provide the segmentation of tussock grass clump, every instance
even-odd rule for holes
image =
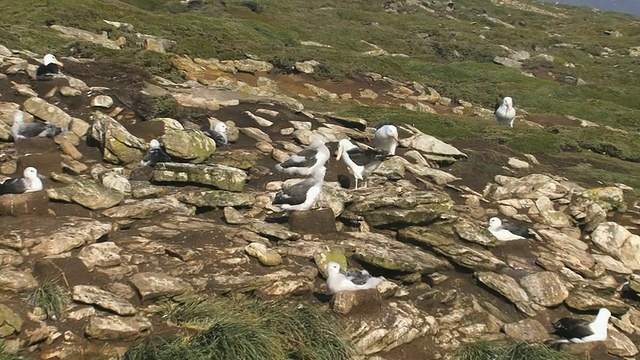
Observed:
[[[156,360],[181,358],[186,359],[235,359],[258,360],[300,359],[319,360],[336,360],[349,359],[353,352],[344,335],[338,322],[333,318],[312,305],[284,300],[264,301],[242,297],[210,300],[193,298],[181,304],[166,303],[160,312],[165,318],[178,325],[185,331],[173,340],[149,339],[128,351],[124,356],[124,360]]]
[[[521,341],[493,341],[480,340],[463,345],[454,355],[453,360],[579,360],[579,358],[564,352],[549,347],[541,343],[533,343]]]
[[[27,301],[34,306],[39,307],[44,311],[46,316],[48,319],[57,320],[63,317],[65,309],[70,302],[70,296],[65,288],[50,280],[45,280],[26,296]]]
[[[5,347],[3,342],[0,342],[0,360],[21,360],[25,359],[23,357],[11,352],[7,351]]]

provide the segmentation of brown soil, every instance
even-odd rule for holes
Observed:
[[[112,96],[116,105],[126,108],[119,117],[133,134],[148,140],[161,134],[163,129],[145,122],[125,104],[151,77],[143,71],[121,65],[89,63],[84,64],[68,62],[64,69],[65,73],[83,80],[89,85],[109,88],[98,92]],[[517,172],[503,167],[508,157],[521,155],[505,147],[479,140],[453,141],[451,144],[469,155],[469,160],[459,162],[445,170],[463,179],[455,185],[464,185],[479,192],[498,174],[517,176],[527,175],[526,171]],[[312,95],[302,84],[311,83],[338,94],[349,93],[364,104],[399,104],[401,100],[385,95],[392,88],[364,77],[348,79],[341,83],[314,80],[310,75],[267,75],[277,81],[284,93]],[[455,289],[459,297],[469,293],[501,310],[504,316],[515,321],[524,318],[507,300],[490,291],[481,291],[470,273],[453,271],[445,274],[448,278],[445,282],[434,286],[437,291],[434,297],[420,300],[416,299],[418,306],[430,314],[437,315],[447,311],[448,305],[442,302],[444,293]],[[254,122],[242,112],[268,108],[280,112],[279,119],[268,131],[274,143],[291,140],[291,136],[280,136],[280,129],[290,126],[286,120],[311,121],[316,128],[319,122],[280,106],[244,103],[234,107],[224,107],[217,111],[191,110],[188,120],[204,128],[208,126],[207,117],[214,116],[221,120],[232,120],[239,126],[255,126]],[[45,176],[53,172],[60,172],[58,151],[55,143],[47,138],[17,142],[16,148],[20,158],[20,167],[37,166]],[[166,245],[174,245],[194,249],[210,246],[229,247],[229,240],[219,231],[189,231],[168,239],[155,239]],[[8,80],[0,80],[0,101],[24,102],[25,98],[16,95],[10,86],[10,82],[29,83],[42,97],[54,87],[67,84],[64,79],[45,82],[30,81],[25,75],[9,75]],[[399,347],[381,356],[388,360],[434,359],[432,340],[427,337]],[[74,116],[89,121],[93,110],[87,97],[64,98],[58,95],[48,100]],[[535,266],[531,252],[538,244],[527,243],[497,248],[494,252],[503,258],[521,262],[528,266]],[[100,217],[100,215],[78,205],[51,201],[49,207],[57,215],[74,215],[88,217]],[[99,276],[73,267],[80,265],[70,262],[64,264],[66,272],[78,276],[67,281],[74,283],[102,284]],[[139,227],[164,221],[162,217],[139,221],[128,227],[123,227],[110,242],[139,234]],[[529,120],[545,126],[577,126],[565,117],[528,115]],[[248,188],[263,189],[266,182],[284,179],[280,175],[269,172],[251,179]],[[344,164],[331,159],[328,165],[327,181],[337,181],[338,175],[347,175]],[[569,162],[558,162],[558,159],[541,157],[540,161],[548,167],[551,173],[562,174],[562,170]],[[69,330],[76,334],[83,334],[84,322],[63,322],[55,324],[61,332]],[[98,149],[83,142],[78,148],[89,160],[100,162],[101,156]],[[253,148],[255,141],[241,134],[239,139],[228,150]],[[553,319],[569,314],[563,306],[551,312],[552,318],[539,319],[548,327]],[[104,351],[104,347],[130,345],[87,340],[98,353]],[[174,333],[161,319],[153,318],[156,333]],[[368,87],[382,96],[375,100],[360,98],[359,92]],[[222,211],[212,210],[198,215],[222,223]],[[250,271],[255,274],[263,274],[271,271],[252,260]],[[264,156],[257,164],[272,170],[276,160]],[[2,221],[54,221],[55,217],[33,219],[27,217],[16,219],[2,219]],[[238,79],[254,85],[257,77],[247,74],[237,74]],[[171,271],[179,272],[180,263],[168,259],[165,267]],[[15,297],[1,296],[15,308],[25,306]],[[459,205],[465,201],[454,190],[447,190]],[[326,300],[326,295],[309,296],[313,301]],[[607,161],[596,161],[593,165],[606,169]],[[598,352],[596,359],[616,359]],[[45,187],[61,186],[49,180],[45,180]],[[31,161],[27,154],[42,153]],[[333,153],[337,150],[337,144],[328,144]],[[40,350],[47,351],[48,345],[41,345]],[[438,107],[439,111],[450,111],[445,107]],[[318,278],[316,282],[319,287],[324,282]],[[186,186],[177,189],[184,191],[191,188]],[[295,261],[286,257],[285,264]],[[518,271],[514,270],[512,276],[518,277]],[[145,264],[138,271],[145,271]],[[39,358],[38,351],[32,357]],[[399,149],[400,156],[405,149]],[[137,302],[136,297],[128,299]]]

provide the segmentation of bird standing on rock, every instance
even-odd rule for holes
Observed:
[[[341,270],[340,264],[336,262],[329,262],[327,265],[327,285],[331,293],[334,294],[341,291],[353,291],[371,289],[376,287],[383,281],[383,277],[372,277],[366,271],[360,272],[358,276],[351,275],[351,277]]]
[[[46,54],[43,60],[43,64],[39,65],[36,71],[36,80],[47,80],[51,79],[54,75],[59,73],[59,67],[65,67],[60,61],[59,62],[53,54]]]
[[[390,156],[386,150],[372,149],[362,149],[354,144],[348,139],[344,139],[339,141],[339,146],[337,156],[337,160],[343,159],[343,161],[351,171],[355,179],[355,189],[358,189],[358,180],[364,180],[366,188],[368,176],[385,160]]]
[[[24,114],[19,110],[13,113],[12,135],[15,140],[38,137],[48,137],[52,138],[67,130],[48,122],[36,121],[28,123],[24,123]]]
[[[513,126],[515,120],[516,112],[513,106],[513,101],[511,97],[505,97],[501,103],[496,103],[494,114],[497,121],[502,124],[509,123],[510,127],[514,127]]]
[[[0,184],[0,194],[18,194],[30,192],[34,192],[39,191],[43,189],[43,184],[39,177],[39,175],[36,168],[32,167],[28,167],[23,171],[23,175],[18,177],[12,178],[9,179]]]
[[[290,156],[283,162],[275,166],[276,170],[288,175],[303,176],[308,176],[313,173],[319,168],[324,167],[330,157],[330,151],[326,145],[325,146],[326,140],[323,136],[317,134],[312,137],[310,145],[297,153]]]
[[[395,155],[395,151],[398,145],[398,131],[396,126],[389,124],[383,125],[376,130],[373,143],[375,148],[387,151],[391,155]]]

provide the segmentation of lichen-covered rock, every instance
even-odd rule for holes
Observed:
[[[633,234],[624,227],[614,222],[604,222],[597,226],[591,235],[591,239],[596,246],[613,257],[622,261],[625,265],[634,270],[640,270],[640,236]]]
[[[0,304],[0,338],[4,338],[18,332],[22,331],[23,320],[20,316],[7,306],[3,304]]]
[[[607,308],[614,314],[622,314],[628,311],[630,306],[619,299],[611,298],[605,295],[598,295],[595,291],[590,289],[577,288],[572,290],[564,303],[569,307],[581,311],[587,311],[589,310],[596,311],[603,307]]]
[[[34,277],[28,272],[8,267],[0,269],[0,288],[6,291],[10,291],[15,293],[27,291],[34,289],[38,284]]]
[[[273,266],[280,265],[283,261],[281,256],[274,250],[269,248],[265,245],[261,243],[253,242],[245,247],[245,252],[249,255],[258,259],[261,264],[267,266]]]
[[[569,292],[559,275],[553,272],[540,272],[528,275],[520,279],[520,283],[530,296],[533,301],[540,305],[548,307],[553,307],[561,304],[568,297]]]
[[[91,130],[91,135],[95,140],[99,142],[103,157],[105,161],[116,164],[121,163],[126,164],[141,160],[145,153],[148,146],[147,144],[127,131],[119,122],[97,110],[93,115],[94,121]]]
[[[200,131],[188,129],[177,130],[170,127],[165,127],[165,132],[161,139],[168,154],[176,158],[183,159],[192,163],[202,163],[212,155],[216,150],[215,141]]]
[[[484,194],[485,198],[490,197],[496,200],[513,199],[513,198],[522,199],[537,199],[543,196],[547,197],[551,200],[559,199],[567,195],[571,189],[564,184],[557,181],[550,176],[541,174],[533,174],[520,178],[516,178],[502,175],[498,175],[494,178],[494,182],[487,185],[484,190]]]
[[[163,297],[171,297],[180,295],[191,289],[191,285],[181,279],[161,273],[145,272],[134,274],[129,280],[133,284],[140,296],[142,301],[157,299]]]
[[[137,311],[134,306],[124,299],[108,291],[103,290],[95,286],[83,285],[78,285],[73,287],[72,294],[72,300],[87,304],[96,305],[101,308],[115,312],[117,314],[126,316],[129,315],[135,315]]]
[[[221,190],[236,191],[242,191],[248,177],[244,171],[236,168],[220,165],[204,165],[167,162],[163,163],[159,163],[155,166],[152,177],[154,181],[179,182],[190,182],[213,186]]]
[[[141,316],[133,317],[123,317],[115,315],[107,316],[99,316],[97,315],[90,318],[88,325],[85,329],[85,333],[88,337],[99,340],[111,341],[116,340],[130,340],[149,335],[152,329],[152,323],[146,318]]]
[[[82,249],[78,255],[78,257],[86,266],[89,270],[93,270],[96,267],[105,267],[116,266],[120,264],[122,260],[121,259],[120,252],[123,250],[113,242],[108,241],[89,245],[82,248]]]
[[[80,177],[74,177],[69,175],[52,173],[52,178],[57,181],[64,183],[69,185],[63,187],[46,189],[48,196],[52,199],[69,202],[74,202],[93,210],[106,209],[114,206],[121,202],[124,198],[124,194],[118,191],[106,187],[92,180]]]
[[[212,190],[213,191],[207,191],[184,193],[177,194],[176,197],[179,201],[199,207],[247,207],[251,206],[256,202],[255,194],[242,192],[242,193]]]
[[[43,120],[54,124],[59,127],[68,129],[72,119],[66,112],[54,105],[39,97],[31,97],[24,102],[23,105],[24,109],[31,114]]]
[[[122,205],[110,208],[101,213],[107,217],[114,218],[144,219],[169,212],[184,215],[195,215],[195,208],[191,206],[182,203],[175,198],[170,196],[156,199],[135,200],[129,201]]]
[[[537,312],[544,309],[544,308],[533,303],[524,289],[522,289],[515,279],[507,275],[490,272],[478,272],[476,275],[477,279],[484,284],[502,295],[510,301],[515,304],[520,311],[530,316],[536,316]]]

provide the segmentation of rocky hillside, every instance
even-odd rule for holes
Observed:
[[[524,153],[495,140],[528,132],[584,134],[582,126],[599,125],[582,120],[520,109],[514,130],[495,125],[489,104],[442,95],[431,83],[401,80],[382,73],[363,71],[339,83],[313,77],[324,67],[313,60],[293,62],[288,75],[278,71],[279,63],[252,57],[232,60],[203,59],[186,55],[170,55],[172,79],[150,74],[148,69],[119,62],[61,55],[63,75],[49,81],[34,81],[34,72],[44,54],[1,46],[0,51],[0,173],[9,178],[31,165],[46,177],[44,192],[0,196],[0,324],[4,347],[32,359],[118,358],[144,338],[195,330],[167,320],[159,311],[167,302],[180,307],[188,297],[229,298],[242,293],[265,299],[294,299],[335,314],[362,359],[449,359],[462,345],[479,339],[547,341],[554,320],[570,314],[589,318],[604,306],[613,313],[606,342],[564,347],[568,352],[597,359],[634,358],[640,338],[640,210],[636,198],[639,190],[608,178],[598,185],[600,171],[622,172],[633,160],[634,148],[610,152],[616,159],[580,152],[583,176],[577,179],[567,176],[575,158],[565,159],[541,152]],[[285,214],[270,205],[275,193],[287,179],[274,172],[274,165],[307,144],[316,132],[326,137],[333,153],[339,140],[347,137],[368,145],[376,126],[391,119],[400,127],[400,150],[378,168],[369,187],[356,190],[343,187],[338,180],[349,175],[342,162],[331,159],[318,207],[303,213]],[[325,264],[332,259],[386,278],[377,289],[329,296],[325,283]],[[12,114],[17,110],[68,129],[58,137],[14,140],[11,134]],[[537,234],[536,239],[499,243],[487,229],[489,217],[528,224]],[[80,41],[116,48],[122,41],[60,24],[50,28]],[[160,139],[175,161],[142,168],[140,161],[151,139]],[[200,131],[208,129],[210,117],[228,124],[231,143],[220,148]],[[178,44],[161,37],[146,34],[142,45],[161,56]],[[495,68],[527,61],[529,54],[506,50],[509,56],[495,58]],[[638,135],[632,129],[601,125],[622,138]],[[65,300],[58,308],[37,300],[39,293]],[[394,3],[388,11],[398,13],[419,5]],[[394,55],[376,46],[370,55]],[[436,9],[442,14],[452,14],[445,7]],[[133,25],[108,23],[120,29]]]

